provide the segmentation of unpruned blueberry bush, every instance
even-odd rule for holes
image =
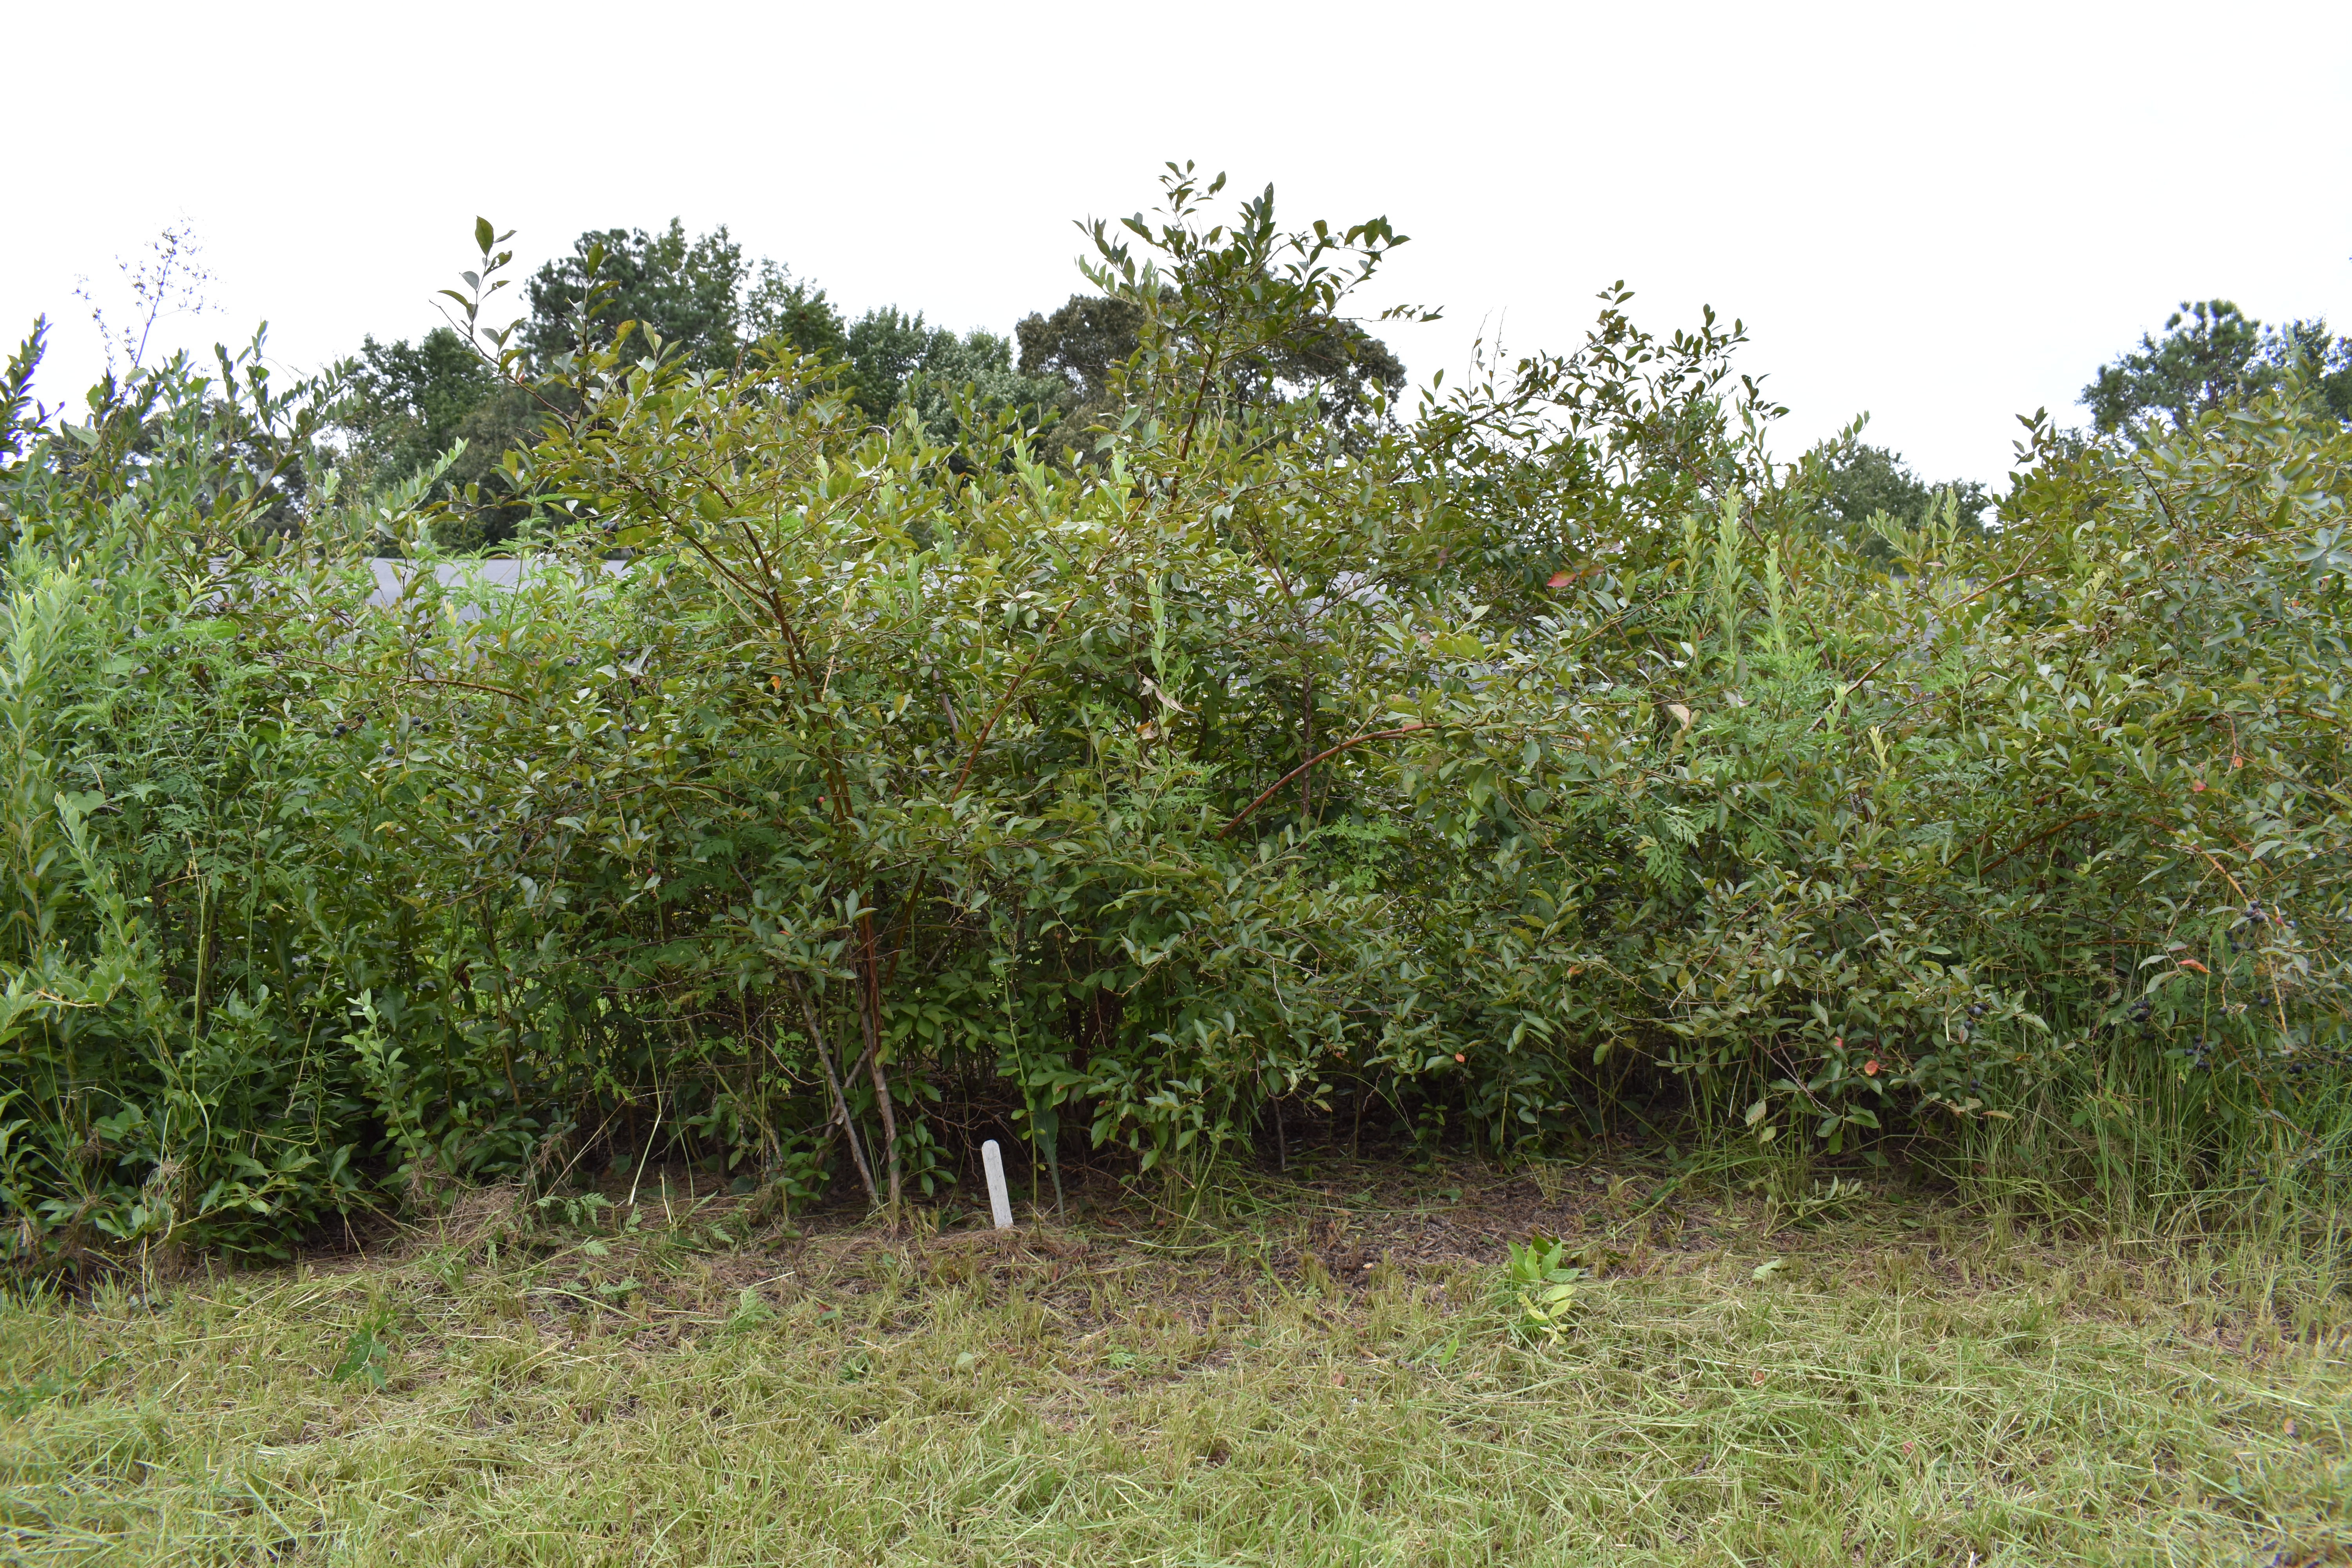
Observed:
[[[314,426],[331,387],[272,387],[256,355],[142,371],[94,391],[84,419],[27,414],[33,342],[14,365],[0,505],[0,1199],[24,1265],[170,1243],[273,1253],[334,1215],[424,1201],[446,1183],[510,1176],[551,1192],[583,1171],[687,1155],[798,1199],[844,1186],[887,1210],[953,1182],[980,1131],[1013,1137],[1049,1178],[1080,1157],[1183,1180],[1320,1118],[1504,1159],[1623,1123],[1872,1158],[1895,1146],[2056,1196],[2333,1182],[2345,1129],[2347,601],[2352,436],[2290,387],[2130,447],[2074,443],[2036,422],[1997,518],[1826,519],[1819,459],[1776,465],[1762,442],[1776,410],[1734,367],[1737,326],[1652,336],[1612,289],[1588,341],[1392,405],[1385,385],[1315,382],[1307,352],[1399,238],[1384,224],[1281,229],[1269,194],[1213,222],[1214,185],[1174,172],[1161,215],[1095,229],[1094,283],[1145,322],[1102,420],[1039,429],[978,403],[874,426],[824,363],[782,350],[713,369],[612,321],[535,357],[478,326],[506,254],[487,224],[462,321],[488,365],[541,412],[502,489],[531,512],[515,586],[441,569],[428,475],[387,494],[343,494]],[[407,556],[385,592],[372,554]]]

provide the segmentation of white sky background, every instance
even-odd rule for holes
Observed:
[[[266,316],[275,360],[304,371],[377,337],[429,330],[432,292],[469,262],[475,214],[518,230],[519,275],[592,226],[718,226],[824,286],[848,312],[895,302],[951,327],[998,330],[1077,290],[1076,218],[1150,207],[1162,161],[1189,158],[1252,191],[1272,180],[1289,221],[1386,215],[1411,237],[1370,303],[1443,304],[1444,323],[1381,329],[1417,377],[1460,371],[1482,326],[1517,350],[1573,347],[1604,284],[1628,279],[1637,318],[1660,331],[1695,321],[1704,301],[1752,331],[1744,364],[1793,409],[1778,442],[1788,456],[1857,413],[1929,479],[2003,476],[2019,413],[2047,405],[2073,424],[2079,387],[2183,298],[2228,297],[2265,321],[2322,314],[2352,330],[2352,4],[1457,5],[41,5],[13,0],[3,25],[17,166],[0,253],[0,326],[11,343],[39,310],[58,321],[44,397],[75,395],[102,361],[76,278],[121,312],[115,266],[174,218],[194,222],[219,310],[163,329],[175,344],[241,340]]]

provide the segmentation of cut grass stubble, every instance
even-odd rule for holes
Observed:
[[[492,1227],[411,1244],[394,1258],[97,1291],[85,1302],[21,1296],[0,1308],[0,1552],[29,1562],[1271,1563],[2116,1563],[2347,1562],[2347,1369],[2327,1282],[2291,1298],[2263,1259],[2184,1246],[2032,1242],[1986,1220],[1871,1200],[1832,1226],[1763,1239],[1754,1213],[1694,1200],[1639,1206],[1619,1183],[1606,1206],[1624,1257],[1586,1289],[1559,1343],[1523,1342],[1496,1290],[1499,1260],[1391,1245],[1427,1231],[1415,1213],[1298,1187],[1213,1230],[1122,1232],[1113,1217],[1015,1234],[756,1236],[694,1221],[634,1237],[551,1242]]]

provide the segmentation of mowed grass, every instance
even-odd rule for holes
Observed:
[[[99,1288],[82,1300],[21,1292],[0,1305],[0,1557],[30,1563],[2301,1563],[2352,1561],[2343,1304],[2323,1271],[2253,1244],[2054,1239],[1918,1201],[1873,1197],[1811,1230],[1775,1229],[1773,1212],[1674,1190],[1650,1174],[1552,1171],[1507,1182],[1457,1173],[1444,1200],[1307,1182],[1226,1194],[1218,1222],[1108,1210],[1001,1237],[923,1214],[902,1235],[851,1225],[803,1236],[674,1200],[647,1206],[640,1228],[590,1238],[474,1214],[361,1259]],[[1504,1234],[1537,1223],[1590,1240],[1602,1269],[1558,1343],[1522,1339],[1497,1289]]]

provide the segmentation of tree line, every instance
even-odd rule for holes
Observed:
[[[936,437],[954,435],[959,393],[987,415],[1013,412],[1028,426],[1074,437],[1111,410],[1114,375],[1139,350],[1144,313],[1130,302],[1084,293],[1019,321],[1009,337],[978,328],[961,333],[891,305],[850,317],[819,287],[771,258],[750,259],[724,226],[691,238],[676,217],[664,229],[614,228],[583,232],[568,254],[544,263],[527,281],[528,310],[516,338],[533,365],[549,368],[580,352],[606,346],[623,323],[631,323],[640,348],[656,344],[696,371],[738,373],[762,357],[803,356],[824,369],[823,380],[871,424],[885,424],[905,407]],[[497,372],[455,329],[444,325],[414,341],[366,339],[349,364],[333,422],[359,484],[394,484],[426,470],[460,440],[466,450],[441,475],[449,494],[477,489],[465,518],[444,530],[451,545],[505,543],[524,516],[501,469],[507,454],[534,439],[545,425],[543,401]],[[1402,391],[1405,369],[1385,344],[1355,323],[1335,319],[1306,324],[1256,371],[1262,379],[1308,378],[1338,390],[1333,415],[1343,422],[1360,416],[1369,399]],[[593,289],[600,301],[593,319],[583,310]]]
[[[749,258],[725,226],[692,237],[676,217],[666,227],[588,230],[530,277],[518,340],[538,365],[604,342],[622,321],[700,371],[739,370],[759,354],[808,355],[867,420],[885,424],[905,405],[935,437],[952,435],[959,390],[989,414],[1015,410],[1026,424],[1075,438],[1114,409],[1113,378],[1138,351],[1144,312],[1131,302],[1084,292],[1020,320],[1008,336],[976,328],[961,333],[892,305],[849,318],[822,288],[770,258]],[[448,496],[473,495],[441,525],[445,543],[454,547],[506,545],[529,512],[510,492],[503,461],[543,429],[546,409],[524,389],[503,379],[454,329],[444,325],[414,341],[366,339],[349,363],[331,426],[355,484],[383,486],[425,472],[461,440],[463,453],[437,472]],[[2130,441],[2304,378],[2319,405],[2352,420],[2352,340],[2333,335],[2324,319],[2265,324],[2226,300],[2183,301],[2163,326],[2099,370],[2080,395],[2091,420],[2085,438]],[[1822,452],[1821,513],[1830,525],[1862,530],[1876,513],[1915,521],[1949,500],[1964,520],[1981,521],[1995,500],[1983,480],[1923,479],[1894,449],[1863,440],[1859,422]],[[1384,342],[1356,323],[1331,320],[1299,332],[1265,374],[1339,388],[1338,418],[1360,418],[1370,397],[1402,395],[1406,368]],[[604,290],[597,321],[582,315],[591,289]]]

